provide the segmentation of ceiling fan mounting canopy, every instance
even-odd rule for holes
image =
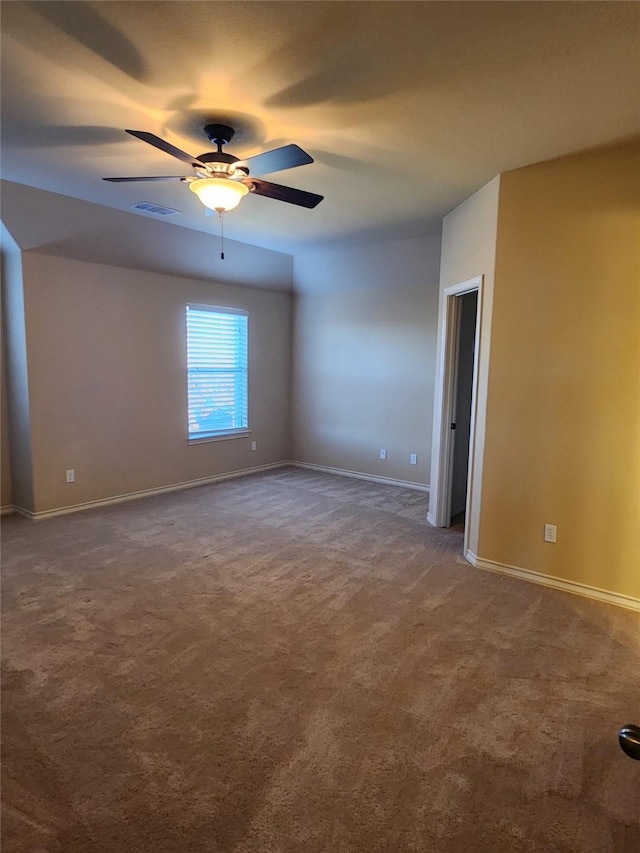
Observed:
[[[211,142],[216,145],[221,146],[229,143],[235,134],[234,129],[227,125],[216,123],[204,125],[204,133]]]
[[[188,164],[194,171],[196,175],[103,178],[107,181],[118,182],[174,180],[188,183],[206,207],[222,212],[236,207],[242,197],[249,192],[311,209],[316,207],[324,196],[250,177],[250,170],[268,173],[292,168],[314,162],[312,157],[295,144],[291,144],[243,159],[227,153],[221,149],[234,137],[234,129],[228,125],[220,123],[209,123],[204,126],[204,132],[218,150],[194,157],[151,133],[145,131],[125,130],[131,135]]]

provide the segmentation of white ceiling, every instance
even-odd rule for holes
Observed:
[[[208,120],[226,118],[239,129],[229,151],[246,157],[294,141],[314,156],[316,163],[268,176],[270,180],[323,194],[326,198],[315,211],[251,196],[225,218],[225,234],[230,238],[290,253],[328,241],[416,235],[437,230],[442,216],[499,172],[640,134],[640,89],[638,63],[640,4],[631,2],[193,2],[8,2],[2,8],[2,174],[5,179],[124,210],[137,201],[148,200],[183,211],[168,222],[206,232],[217,232],[216,217],[205,217],[199,200],[180,183],[108,184],[103,176],[182,174],[185,167],[166,154],[122,132],[124,128],[151,131],[196,156],[212,147],[200,129]]]

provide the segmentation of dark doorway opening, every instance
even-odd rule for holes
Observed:
[[[475,343],[478,299],[478,291],[474,290],[457,297],[458,303],[458,311],[456,361],[454,395],[454,417],[451,425],[452,431],[451,487],[451,505],[450,526],[464,531],[467,493],[472,405]]]

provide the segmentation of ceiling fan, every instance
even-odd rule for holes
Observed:
[[[236,207],[242,198],[250,192],[270,198],[311,209],[316,207],[323,199],[321,195],[273,183],[249,175],[251,170],[262,173],[270,173],[315,162],[312,157],[294,143],[247,158],[242,159],[221,150],[234,136],[234,129],[224,124],[206,124],[203,130],[211,142],[217,146],[217,151],[205,153],[194,157],[155,135],[146,131],[129,130],[125,132],[165,152],[187,164],[194,170],[195,176],[112,177],[102,179],[112,182],[158,181],[171,180],[186,183],[206,207],[221,214]]]

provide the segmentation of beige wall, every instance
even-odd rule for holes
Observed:
[[[29,366],[35,511],[42,511],[183,482],[283,460],[289,457],[290,321],[290,294],[219,284],[26,252],[22,254]],[[250,339],[250,437],[188,445],[186,438],[186,382],[185,305],[190,302],[237,307],[249,311]],[[75,468],[76,483],[65,484],[65,469]],[[257,452],[250,451],[250,440],[257,441]]]
[[[632,596],[640,596],[640,320],[640,146],[629,144],[548,162],[504,174],[501,181],[479,557]],[[558,525],[557,545],[543,542],[543,524]]]
[[[2,475],[3,505],[11,503],[31,511],[33,507],[33,478],[28,366],[24,309],[24,296],[21,252],[4,225],[2,225],[2,251],[1,256],[2,284],[3,350],[6,360],[3,379],[7,382],[4,387],[6,408],[2,415],[2,453]],[[10,459],[6,460],[7,443],[9,447]]]
[[[438,236],[305,253],[294,258],[294,282],[300,293],[295,297],[293,458],[300,461],[423,484],[429,484],[440,240]],[[388,460],[379,460],[379,449],[387,448]],[[416,452],[419,464],[410,465],[409,455]]]
[[[13,504],[12,490],[9,429],[8,420],[7,393],[6,356],[6,343],[5,332],[4,309],[0,313],[1,330],[0,357],[0,488],[0,507],[7,508]]]
[[[485,283],[492,289],[494,276],[500,176],[497,176],[448,214],[443,220],[442,249],[440,267],[440,290],[481,275],[485,276]]]
[[[479,524],[482,502],[483,467],[489,360],[491,345],[491,330],[500,183],[499,175],[447,215],[443,221],[442,248],[440,275],[440,291],[478,277],[483,277],[482,297],[479,303],[481,318],[478,346],[479,354],[475,431],[473,441],[475,452],[473,463],[473,485],[466,504],[470,509],[466,519],[469,551],[477,555],[479,534]],[[439,445],[441,425],[440,411],[436,411],[434,419],[434,446]],[[442,315],[444,308],[444,300],[441,296],[439,308],[438,360],[441,356]],[[439,470],[434,478],[433,488],[438,488]],[[438,361],[437,368],[438,374],[442,366]]]

